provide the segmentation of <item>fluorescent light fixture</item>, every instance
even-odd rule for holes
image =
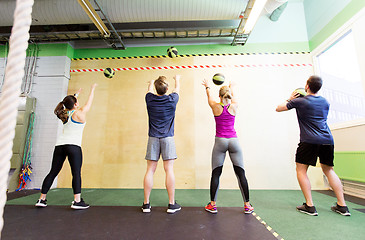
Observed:
[[[98,29],[103,35],[104,37],[108,37],[110,36],[110,32],[95,10],[91,4],[88,0],[78,0],[79,3],[88,15],[89,17]]]
[[[262,10],[263,12],[264,7],[266,4],[267,0],[255,0],[255,1],[252,8],[250,12],[247,20],[243,28],[243,33],[248,34],[251,32],[261,14]]]

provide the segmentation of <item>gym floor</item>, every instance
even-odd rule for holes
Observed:
[[[91,205],[90,209],[76,211],[71,209],[72,189],[52,189],[48,195],[48,207],[44,209],[38,209],[33,206],[39,196],[39,191],[29,190],[8,194],[8,199],[4,213],[5,223],[2,234],[2,239],[6,240],[11,239],[119,239],[245,239],[249,240],[262,239],[348,239],[357,240],[364,239],[365,231],[363,224],[365,220],[365,200],[349,196],[345,196],[352,215],[352,217],[345,217],[335,213],[330,210],[331,205],[337,201],[331,191],[314,191],[313,196],[319,216],[315,217],[300,213],[295,210],[296,206],[302,203],[302,192],[294,190],[251,190],[251,201],[255,209],[255,214],[249,215],[243,213],[243,204],[239,190],[220,190],[217,203],[218,209],[218,215],[210,214],[204,210],[204,206],[209,200],[209,190],[176,190],[176,201],[183,206],[181,211],[171,215],[166,213],[167,203],[167,194],[165,189],[153,189],[151,197],[152,212],[148,214],[142,213],[140,209],[143,198],[143,189],[84,189],[82,194],[85,201]]]

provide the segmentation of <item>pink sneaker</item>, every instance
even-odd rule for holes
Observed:
[[[217,209],[216,205],[212,205],[210,202],[205,206],[205,210],[212,213],[217,213],[218,212]]]
[[[253,212],[254,210],[254,208],[250,205],[244,205],[244,210],[245,214],[249,214]]]

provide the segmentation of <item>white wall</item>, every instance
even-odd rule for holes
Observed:
[[[53,112],[56,105],[67,95],[68,83],[70,77],[69,73],[71,60],[67,57],[64,56],[60,57],[39,57],[37,62],[36,73],[30,96],[36,98],[36,114],[33,140],[32,159],[33,174],[31,176],[32,181],[28,185],[28,189],[40,188],[44,178],[50,170],[54,147],[58,135],[62,129],[62,123],[57,118]],[[52,187],[56,187],[57,182],[56,180]]]
[[[306,81],[313,72],[313,67],[286,67],[282,65],[295,63],[304,64],[312,63],[310,55],[282,55],[261,55],[205,58],[196,58],[195,64],[240,64],[257,65],[257,67],[210,69],[206,69],[204,74],[209,79],[214,73],[219,72],[224,74],[227,81],[234,80],[237,85],[236,95],[240,103],[235,125],[243,151],[245,168],[250,188],[255,189],[300,189],[296,179],[295,164],[295,153],[299,139],[299,128],[294,110],[278,114],[275,110],[277,105],[285,101],[293,90],[299,87],[304,87]],[[211,169],[210,165],[211,153],[214,142],[215,126],[213,116],[207,102],[204,89],[197,74],[195,85],[195,96],[199,96],[195,105],[196,117],[196,131],[201,133],[196,135],[196,159],[206,159],[198,164],[196,174],[197,189],[202,188],[208,188]],[[237,181],[229,158],[227,155],[219,187],[228,189],[237,188]],[[317,168],[310,168],[309,174],[312,182],[313,189],[323,189],[324,185],[321,170]],[[258,67],[259,64],[282,64],[281,67]],[[213,95],[218,97],[218,86],[212,86]],[[202,119],[202,112],[206,117]],[[201,79],[202,73],[198,72]]]
[[[305,11],[306,23],[308,30],[308,35],[309,39],[311,39],[324,28],[327,24],[351,2],[351,0],[306,0],[303,2]]]

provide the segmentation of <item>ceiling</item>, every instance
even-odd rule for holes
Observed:
[[[218,44],[244,44],[248,35],[235,36],[241,21],[240,16],[245,10],[250,0],[89,0],[112,34],[107,39],[99,32],[77,0],[35,0],[32,13],[32,25],[30,29],[30,42],[69,42],[76,48],[103,47],[111,47],[118,49],[135,46],[150,46],[174,44],[174,45],[185,44],[213,43]],[[0,44],[6,43],[10,36],[16,0],[0,0]],[[265,9],[266,15],[270,13],[286,0],[268,0]]]

